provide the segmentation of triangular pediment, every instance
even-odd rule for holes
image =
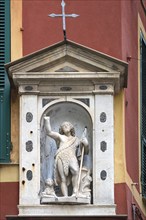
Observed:
[[[6,67],[9,71],[10,72],[23,72],[21,71],[30,72],[41,72],[48,71],[52,72],[53,69],[58,70],[65,67],[66,66],[71,69],[75,69],[75,70],[79,71],[79,69],[86,71],[102,72],[103,71],[107,72],[116,71],[123,72],[125,71],[127,67],[127,63],[107,55],[91,49],[75,43],[70,41],[65,41],[61,42],[41,50],[26,56],[22,58],[10,63],[6,65]]]
[[[7,71],[11,79],[13,79],[13,75],[18,72],[25,72],[27,76],[34,72],[41,73],[43,72],[49,77],[48,73],[68,73],[81,73],[79,72],[86,73],[98,73],[102,72],[107,73],[119,73],[121,80],[121,87],[126,87],[127,83],[127,70],[128,66],[127,63],[107,55],[89,48],[83,46],[70,41],[63,41],[31,54],[24,57],[15,61],[5,65]]]
[[[54,71],[57,72],[78,72],[78,70],[73,68],[69,66],[65,66],[64,64],[64,66]]]

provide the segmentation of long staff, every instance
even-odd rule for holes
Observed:
[[[81,176],[82,167],[83,163],[84,151],[84,147],[82,147],[81,158],[80,166],[79,173],[78,181],[77,188],[77,195],[78,193],[80,184]]]
[[[79,173],[78,181],[77,186],[77,196],[78,194],[80,185],[81,177],[81,173],[83,164],[84,152],[84,146],[82,146],[81,159]],[[87,128],[86,126],[82,135],[82,138],[85,138],[87,134]]]

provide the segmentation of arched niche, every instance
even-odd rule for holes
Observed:
[[[76,103],[72,102],[59,102],[48,107],[44,112],[41,118],[40,141],[40,158],[41,164],[40,162],[41,174],[41,192],[44,190],[45,186],[45,180],[48,179],[53,179],[54,173],[54,159],[57,148],[56,142],[51,138],[47,136],[44,127],[44,115],[49,116],[51,120],[51,127],[53,131],[59,132],[59,128],[61,124],[65,121],[68,121],[74,126],[75,130],[75,135],[79,138],[81,138],[83,134],[85,127],[87,127],[87,137],[89,144],[89,155],[84,156],[83,166],[87,167],[92,172],[92,153],[93,131],[93,125],[91,117],[89,112],[82,106]]]

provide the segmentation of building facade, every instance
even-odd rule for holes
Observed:
[[[128,71],[127,88],[123,88],[118,94],[114,96],[114,188],[114,192],[117,215],[127,215],[127,219],[146,219],[146,109],[146,103],[145,96],[146,86],[145,82],[146,64],[146,5],[144,0],[132,1],[134,0],[126,1],[122,0],[116,1],[112,0],[98,1],[73,1],[66,0],[66,13],[77,13],[79,16],[75,18],[66,18],[66,33],[67,39],[79,44],[128,63]],[[1,102],[1,131],[0,178],[0,219],[4,220],[6,215],[18,215],[19,193],[19,148],[19,128],[20,124],[19,119],[20,109],[19,104],[19,95],[17,89],[10,84],[3,67],[4,63],[11,62],[42,49],[50,46],[64,40],[62,28],[62,19],[48,17],[48,14],[55,13],[61,13],[61,1],[14,0],[8,1],[0,1],[1,17],[4,23],[0,26],[1,42],[0,49],[2,54],[1,58],[1,80],[0,84]]]

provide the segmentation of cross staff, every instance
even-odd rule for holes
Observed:
[[[80,16],[76,14],[65,14],[65,5],[66,5],[64,1],[65,0],[62,0],[61,4],[62,8],[62,14],[54,14],[54,13],[47,15],[53,18],[56,17],[62,17],[63,25],[64,40],[66,40],[66,17],[70,17],[74,18]]]

